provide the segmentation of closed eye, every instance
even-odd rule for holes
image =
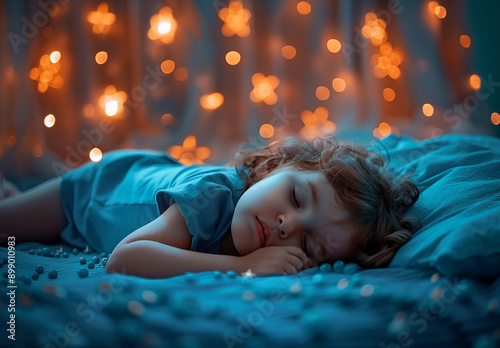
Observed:
[[[290,199],[292,203],[293,204],[298,208],[300,208],[299,204],[296,197],[295,191],[295,187],[292,187],[291,191],[290,192]]]

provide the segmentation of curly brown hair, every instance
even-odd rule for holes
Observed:
[[[239,174],[245,183],[244,191],[277,169],[290,165],[297,170],[320,170],[334,189],[341,205],[349,213],[347,219],[339,222],[355,228],[353,243],[355,247],[354,256],[345,262],[354,262],[365,268],[385,267],[389,264],[398,249],[411,238],[414,232],[421,228],[421,223],[417,218],[404,216],[407,210],[418,200],[420,193],[416,185],[409,181],[407,176],[398,176],[388,169],[390,156],[386,162],[379,153],[348,141],[340,142],[335,136],[319,137],[309,140],[294,136],[290,136],[279,142],[256,150],[239,152],[231,164],[236,167]],[[317,261],[324,262],[327,258]]]

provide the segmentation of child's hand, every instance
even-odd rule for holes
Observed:
[[[276,246],[270,246],[268,247],[261,248],[247,255],[241,257],[243,268],[252,270],[252,272],[259,276],[263,276],[275,274],[295,274],[305,269],[307,269],[313,266],[313,262],[308,258],[302,249],[292,246],[286,246],[282,247]]]

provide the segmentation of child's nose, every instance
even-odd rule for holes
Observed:
[[[300,234],[300,231],[304,228],[301,225],[299,217],[290,215],[280,214],[278,217],[279,230],[279,234],[280,238],[284,239],[288,239],[297,234]]]

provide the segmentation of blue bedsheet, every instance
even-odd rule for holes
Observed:
[[[28,243],[16,245],[15,262],[16,289],[10,288],[7,279],[3,277],[0,298],[0,347],[121,347],[138,346],[187,347],[391,347],[470,347],[479,348],[500,346],[500,227],[498,222],[500,209],[500,138],[452,135],[420,142],[406,137],[392,135],[380,141],[391,156],[391,168],[402,174],[410,174],[422,193],[418,201],[409,213],[421,219],[424,227],[398,251],[389,268],[362,271],[352,264],[344,267],[323,265],[292,276],[248,277],[233,273],[207,272],[154,280],[118,274],[107,275],[101,264],[90,270],[87,278],[79,278],[80,257],[90,261],[95,253],[73,255],[71,246]],[[46,270],[36,280],[30,280],[38,264]],[[50,250],[55,253],[62,246],[68,257],[50,257]],[[46,247],[48,256],[28,254],[30,249],[42,250]],[[9,339],[10,314],[15,314],[12,325],[15,341]],[[0,247],[0,259],[8,257],[6,247]],[[59,273],[56,279],[48,278],[51,268]],[[7,264],[0,269],[6,275]],[[11,299],[9,294],[13,289],[16,295]]]
[[[138,346],[193,347],[261,347],[265,346],[290,347],[308,346],[341,347],[494,347],[498,342],[500,315],[500,279],[490,284],[468,279],[449,279],[429,270],[395,268],[360,270],[353,267],[332,269],[317,267],[292,276],[246,277],[232,273],[207,272],[154,280],[118,274],[107,275],[101,265],[89,270],[88,278],[79,278],[80,257],[90,261],[97,253],[72,253],[72,248],[62,244],[49,246],[38,243],[24,243],[16,246],[15,342],[9,339],[5,324],[9,319],[9,299],[6,277],[1,288],[0,319],[4,328],[0,334],[0,346],[5,347],[95,347]],[[48,247],[55,252],[62,246],[69,256],[56,258],[29,254],[27,250]],[[24,276],[31,277],[37,265],[42,265],[45,271],[27,286]],[[48,273],[51,268],[58,272],[57,279],[49,279]],[[0,248],[0,258],[7,257],[7,248]]]

